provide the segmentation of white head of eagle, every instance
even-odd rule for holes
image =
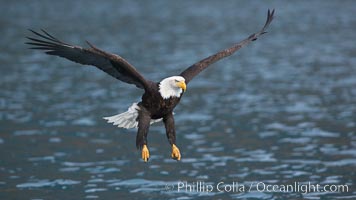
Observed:
[[[163,79],[159,84],[159,91],[163,99],[167,99],[171,97],[180,97],[181,95],[186,89],[185,79],[181,76],[173,76]]]

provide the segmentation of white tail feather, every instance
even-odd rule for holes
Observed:
[[[136,104],[138,103],[133,103],[126,112],[122,113],[112,116],[108,117],[104,117],[105,121],[106,119],[108,123],[113,123],[113,125],[123,128],[129,129],[132,128],[137,128],[138,126],[138,120],[137,122],[138,116],[138,112],[140,109],[140,107]],[[152,124],[156,122],[158,122],[162,120],[162,118],[160,119],[152,119],[150,123]]]

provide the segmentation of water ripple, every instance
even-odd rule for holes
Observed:
[[[29,182],[24,183],[16,185],[16,187],[21,188],[31,188],[48,187],[63,186],[80,184],[81,182],[82,181],[78,181],[67,179],[57,179],[52,181],[44,179],[45,180],[40,180]]]

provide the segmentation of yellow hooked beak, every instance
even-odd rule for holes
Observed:
[[[185,92],[186,90],[186,85],[184,81],[180,81],[175,84]]]

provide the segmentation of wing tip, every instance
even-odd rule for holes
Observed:
[[[39,38],[43,40],[43,42],[51,43],[62,44],[66,44],[56,38],[50,34],[45,30],[43,29],[39,29],[43,32],[36,31],[30,28],[26,29],[29,31],[33,34]],[[40,40],[35,38],[37,37],[25,37],[28,39],[33,41],[38,40]]]
[[[275,9],[274,8],[272,9],[268,9],[268,14],[267,12],[268,16],[274,17],[273,16],[275,12]]]
[[[268,15],[267,19],[270,19],[268,20],[269,22],[269,23],[273,20],[275,11],[274,7],[271,12],[270,8],[269,10],[268,8]]]
[[[265,30],[266,30],[274,18],[275,9],[274,8],[272,9],[268,9],[267,14],[267,18],[265,24],[262,29],[260,33],[260,35],[267,33]]]

